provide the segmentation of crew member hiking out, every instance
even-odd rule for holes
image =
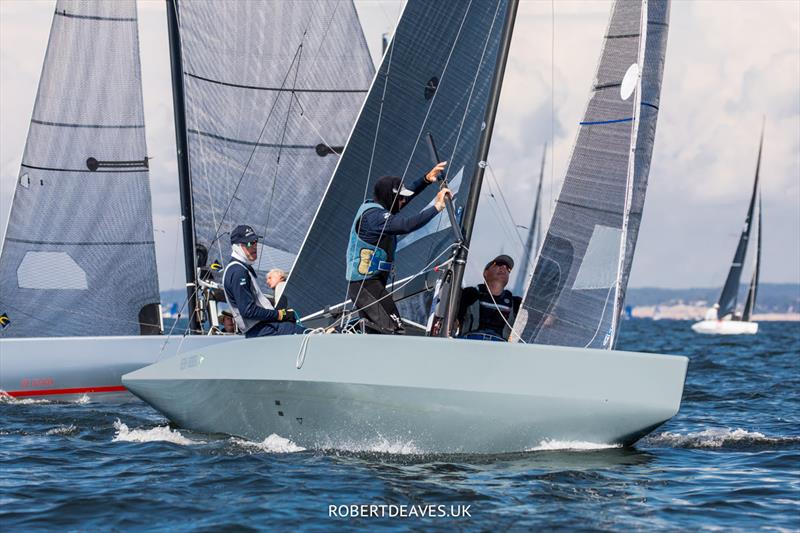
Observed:
[[[364,203],[356,212],[351,228],[347,254],[347,265],[348,295],[371,333],[400,334],[405,330],[395,303],[385,289],[392,270],[396,246],[397,236],[408,234],[420,228],[430,221],[445,208],[445,197],[451,193],[447,188],[442,188],[437,194],[434,205],[412,215],[401,214],[400,210],[415,196],[436,180],[445,167],[446,162],[441,162],[407,188],[403,186],[401,177],[385,176],[378,179],[374,186],[373,199]]]
[[[230,307],[239,330],[244,333],[247,338],[261,336],[296,334],[304,333],[304,329],[296,324],[296,315],[292,309],[276,309],[260,289],[257,276],[252,264],[257,258],[258,249],[257,245],[260,238],[250,226],[240,224],[231,233],[232,256],[225,270],[223,278],[225,296]]]

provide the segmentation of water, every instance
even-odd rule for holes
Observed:
[[[223,528],[277,529],[303,528],[472,529],[698,529],[751,530],[757,528],[800,530],[800,323],[762,323],[757,337],[703,337],[692,333],[687,322],[633,320],[624,323],[619,349],[690,355],[691,361],[680,414],[632,448],[605,448],[595,443],[542,443],[540,451],[496,456],[419,456],[402,443],[376,443],[374,452],[306,452],[277,435],[259,443],[174,429],[152,409],[139,402],[116,404],[7,401],[0,404],[0,521],[5,529],[123,529],[216,530]],[[343,515],[354,504],[384,505],[382,518],[328,517],[331,504]],[[432,510],[436,515],[450,513],[461,517],[413,517]]]

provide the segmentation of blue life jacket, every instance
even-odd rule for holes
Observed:
[[[390,272],[392,268],[392,263],[389,259],[389,252],[378,245],[381,243],[369,244],[358,236],[358,225],[363,214],[370,209],[384,209],[382,205],[374,202],[365,202],[358,210],[354,218],[351,229],[347,252],[347,260],[346,279],[351,282],[360,281],[374,277],[382,272]]]

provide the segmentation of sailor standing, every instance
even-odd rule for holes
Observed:
[[[296,324],[296,315],[292,309],[276,309],[260,289],[257,276],[252,264],[257,258],[257,245],[260,238],[250,226],[240,224],[231,233],[232,257],[225,269],[223,279],[225,295],[239,330],[243,332],[247,338],[261,336],[296,334],[304,333],[304,329]]]
[[[397,236],[410,233],[430,222],[435,216],[445,208],[445,196],[451,193],[447,188],[440,189],[433,205],[413,215],[399,214],[400,210],[415,196],[436,180],[445,167],[446,161],[438,164],[425,175],[412,184],[409,189],[405,188],[400,177],[386,176],[379,178],[374,186],[373,199],[363,204],[356,213],[352,224],[347,252],[347,267],[348,295],[371,332],[386,334],[404,333],[404,327],[395,303],[385,289],[393,267]]]

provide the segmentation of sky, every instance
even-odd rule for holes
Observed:
[[[761,174],[764,224],[761,279],[765,282],[800,282],[800,1],[794,0],[674,0],[672,8],[658,126],[645,207],[629,287],[714,287],[723,285],[744,220],[752,187],[762,116],[767,121]],[[529,225],[543,146],[548,143],[543,199],[545,224],[559,190],[592,82],[611,6],[609,0],[521,0],[494,131],[466,280],[475,283],[484,262],[502,252],[519,258],[525,235],[517,226]],[[138,0],[139,24],[147,142],[151,163],[154,223],[160,287],[164,290],[184,286],[171,89],[164,0]],[[25,142],[55,4],[53,0],[0,0],[0,222],[4,233]],[[379,60],[382,33],[391,33],[404,4],[396,0],[355,0],[356,6],[375,62]]]

